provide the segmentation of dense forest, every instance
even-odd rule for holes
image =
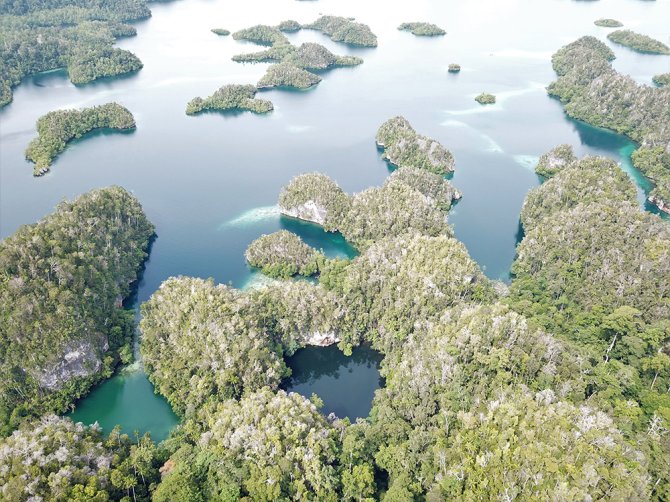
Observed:
[[[62,412],[97,381],[109,375],[120,360],[127,362],[132,359],[131,341],[134,328],[134,312],[122,309],[122,301],[128,295],[142,265],[154,230],[136,199],[120,187],[111,187],[90,192],[71,202],[63,202],[53,213],[36,224],[23,227],[0,244],[0,425],[2,434],[11,431],[24,416],[54,411]]]
[[[61,68],[66,68],[72,83],[84,84],[103,77],[110,77],[136,71],[142,68],[142,63],[135,55],[127,51],[112,47],[116,38],[135,35],[135,29],[127,23],[149,17],[151,13],[145,0],[119,0],[112,2],[97,0],[21,0],[17,1],[5,0],[0,3],[0,107],[12,101],[12,88],[20,83],[26,76],[43,71]]]
[[[79,138],[91,131],[105,129],[124,131],[135,129],[136,124],[133,116],[129,110],[117,103],[109,103],[80,110],[59,110],[48,113],[38,119],[37,126],[38,137],[32,140],[25,151],[26,158],[35,163],[34,176],[40,176],[48,172],[53,159],[66,148],[69,142]]]

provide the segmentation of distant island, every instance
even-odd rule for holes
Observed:
[[[608,34],[607,38],[613,42],[639,52],[651,54],[670,55],[670,47],[659,41],[645,35],[636,33],[630,30],[617,30]]]
[[[403,31],[408,31],[417,36],[438,36],[445,35],[446,31],[434,24],[429,23],[425,22],[406,22],[399,25],[398,30]]]
[[[448,72],[451,73],[457,73],[461,71],[461,66],[458,64],[453,63],[448,65]]]
[[[483,105],[490,104],[495,104],[496,102],[496,98],[494,95],[487,93],[482,93],[480,94],[474,98],[478,103]]]
[[[607,27],[611,28],[622,27],[623,25],[624,24],[619,21],[614,19],[606,18],[601,18],[593,22],[595,25],[601,27]]]
[[[294,32],[298,31],[302,28],[301,24],[294,20],[286,20],[279,23],[277,27],[280,31],[285,32]]]
[[[303,25],[303,29],[310,29],[320,31],[331,38],[333,41],[346,43],[352,45],[366,47],[377,47],[377,37],[366,24],[358,23],[345,17],[331,16],[322,16],[314,22],[310,24]]]
[[[559,78],[548,86],[548,92],[561,100],[568,115],[596,126],[610,129],[627,136],[641,145],[632,155],[633,164],[656,184],[649,196],[649,200],[663,211],[670,213],[670,114],[670,88],[640,85],[629,76],[620,74],[612,68],[611,62],[615,57],[611,49],[594,37],[586,36],[563,47],[552,56],[552,65]]]
[[[216,28],[210,30],[212,31],[212,32],[220,36],[226,36],[230,35],[230,31],[226,29]]]
[[[235,110],[248,111],[256,113],[266,113],[273,110],[273,105],[269,100],[254,99],[258,89],[253,85],[247,85],[229,84],[221,87],[213,94],[207,98],[196,97],[189,102],[186,109],[186,115],[194,115],[206,111],[231,111]]]
[[[133,130],[136,126],[134,118],[130,111],[117,103],[108,103],[103,105],[77,110],[61,110],[50,112],[38,119],[37,124],[38,137],[32,140],[25,151],[26,158],[35,163],[33,176],[40,176],[48,172],[53,159],[64,150],[69,142],[91,131],[100,129],[125,130]]]
[[[394,165],[400,167],[404,166],[421,168],[437,174],[446,174],[454,171],[454,161],[452,153],[438,142],[430,138],[418,134],[404,117],[398,116],[387,121],[381,125],[376,134],[376,145],[384,150],[382,157]]]
[[[317,75],[302,69],[289,63],[281,63],[270,66],[263,77],[259,81],[257,85],[258,89],[274,87],[290,87],[298,89],[307,89],[319,83],[322,79]]]
[[[126,23],[148,18],[152,15],[147,0],[139,0],[111,2],[92,2],[85,0],[71,0],[67,2],[7,2],[0,6],[0,14],[3,20],[2,33],[3,42],[0,47],[0,108],[12,101],[12,88],[18,85],[28,75],[50,70],[65,68],[73,84],[81,85],[103,78],[128,74],[139,70],[144,66],[139,58],[129,51],[113,47],[117,38],[136,35],[136,29]]]

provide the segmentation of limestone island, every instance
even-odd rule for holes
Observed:
[[[482,93],[474,98],[480,105],[495,104],[496,102],[496,98],[494,95],[487,93]]]
[[[361,250],[366,249],[376,241],[388,236],[399,235],[411,230],[425,235],[452,235],[446,220],[446,214],[453,201],[461,197],[460,193],[446,180],[441,176],[416,167],[401,167],[391,175],[381,187],[373,187],[351,196],[345,194],[334,181],[325,175],[316,173],[304,174],[293,179],[282,191],[279,198],[279,206],[282,214],[322,225],[326,231],[340,231],[345,239]]]
[[[36,125],[38,137],[32,140],[25,151],[26,159],[35,163],[33,176],[41,176],[48,172],[54,158],[65,149],[68,143],[81,137],[88,132],[105,129],[124,131],[135,129],[136,125],[132,113],[124,107],[113,102],[90,108],[52,111],[39,118]]]
[[[380,126],[376,135],[376,142],[379,147],[385,149],[381,157],[397,167],[406,166],[420,168],[441,175],[453,172],[455,163],[452,153],[435,140],[418,134],[404,117],[398,116],[387,121]]]
[[[259,45],[272,46],[289,44],[289,41],[279,29],[275,27],[266,25],[256,25],[251,27],[234,32],[232,36],[234,40],[242,40],[252,42]]]
[[[324,260],[324,255],[308,245],[297,235],[286,230],[282,230],[277,232],[259,237],[250,244],[245,253],[246,260],[251,266],[259,268],[266,275],[273,278],[288,278],[296,275],[309,276],[316,274],[319,269],[319,262]]]
[[[398,28],[398,30],[403,31],[408,31],[417,36],[441,36],[446,34],[446,31],[434,24],[429,23],[425,22],[407,22],[401,24]]]
[[[624,24],[619,21],[614,19],[606,18],[601,18],[593,22],[595,25],[601,27],[616,28],[624,26],[622,25]]]
[[[336,16],[322,16],[313,23],[302,26],[305,29],[310,29],[320,31],[331,38],[334,41],[362,47],[377,47],[377,38],[367,25],[353,21],[352,19]]]
[[[194,115],[204,111],[232,111],[236,110],[245,111],[250,111],[254,113],[266,113],[273,110],[273,103],[267,100],[255,99],[257,88],[253,85],[228,84],[221,87],[213,94],[207,98],[196,97],[187,104],[186,115]]]
[[[279,63],[269,67],[266,73],[259,81],[257,85],[258,89],[277,87],[289,87],[299,89],[307,89],[316,85],[322,80],[319,76],[288,63]]]
[[[574,163],[577,159],[571,146],[567,144],[563,144],[554,148],[540,157],[538,164],[535,169],[536,173],[548,178],[554,175],[565,167]]]
[[[302,28],[301,24],[294,20],[286,20],[279,23],[277,27],[280,31],[285,32],[294,32],[298,31]]]
[[[670,213],[670,113],[670,88],[641,85],[629,76],[620,74],[612,68],[611,62],[615,56],[608,46],[594,37],[586,36],[562,48],[552,56],[552,65],[559,78],[548,86],[548,93],[560,99],[570,117],[626,135],[641,146],[632,155],[633,165],[642,171],[655,185],[649,196],[649,201],[658,206],[662,211]]]
[[[670,85],[670,73],[666,73],[662,74],[656,75],[651,79],[656,86],[661,87]]]
[[[636,33],[630,30],[617,30],[608,34],[607,38],[613,42],[639,52],[650,54],[670,55],[670,47],[659,41],[645,35]]]
[[[453,63],[448,65],[448,72],[451,73],[458,73],[461,71],[461,67],[459,64],[455,64]]]
[[[230,31],[225,29],[217,28],[213,28],[215,29],[211,29],[211,33],[212,32],[217,35],[222,36],[226,36],[230,35]]]

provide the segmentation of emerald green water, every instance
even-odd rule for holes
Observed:
[[[456,234],[489,277],[506,281],[519,237],[518,215],[526,193],[540,182],[532,168],[540,154],[561,143],[572,144],[577,154],[607,155],[617,160],[638,184],[641,205],[650,186],[629,163],[634,144],[622,137],[566,118],[560,104],[546,95],[545,87],[555,78],[549,56],[563,45],[587,33],[606,41],[608,30],[592,25],[600,16],[621,19],[628,27],[667,42],[670,2],[535,0],[460,2],[420,0],[409,2],[326,0],[311,2],[256,0],[232,3],[221,0],[184,0],[152,4],[152,18],[136,24],[138,36],[121,40],[118,46],[135,52],[146,65],[136,75],[73,87],[62,70],[31,76],[16,89],[14,102],[0,111],[0,238],[50,213],[59,201],[111,183],[126,187],[138,197],[158,234],[137,293],[139,303],[147,300],[164,279],[178,274],[208,278],[242,288],[257,284],[260,277],[245,265],[243,251],[257,236],[287,227],[332,256],[354,256],[354,251],[337,235],[326,234],[316,227],[280,217],[276,205],[279,188],[300,172],[323,171],[350,193],[383,183],[389,172],[374,144],[377,126],[394,115],[403,114],[419,132],[439,140],[453,152],[457,165],[452,181],[464,195],[448,216]],[[267,64],[234,64],[232,54],[256,50],[254,46],[211,34],[213,26],[236,30],[259,23],[276,24],[285,19],[311,22],[321,13],[357,17],[379,36],[379,48],[357,49],[333,42],[317,32],[303,31],[288,36],[294,44],[314,40],[336,53],[361,56],[365,62],[358,67],[325,72],[323,82],[308,92],[265,91],[261,96],[274,102],[275,111],[262,117],[248,113],[185,116],[185,104],[195,96],[207,96],[225,83],[254,83],[263,75]],[[116,100],[134,113],[138,129],[131,134],[98,135],[78,141],[59,156],[50,174],[36,180],[22,152],[35,133],[35,119],[53,109],[94,105]],[[139,369],[119,373],[78,403],[73,418],[86,422],[98,421],[106,431],[118,422],[126,432],[149,431],[160,439],[175,423],[175,417]],[[345,391],[340,386],[352,379],[363,387],[379,381],[371,368],[354,366],[335,379],[320,381],[312,368],[299,389],[308,395],[319,388],[328,410]],[[670,71],[670,58],[640,54],[609,44],[617,56],[614,67],[645,84],[655,74]],[[427,20],[446,28],[446,37],[422,38],[395,29],[402,21]],[[497,95],[497,105],[482,107],[472,99],[483,90]],[[349,361],[328,348],[328,359],[344,369]],[[448,63],[461,63],[461,74],[447,74]],[[341,413],[366,414],[366,405],[359,408]],[[300,378],[301,365],[295,367],[294,378]],[[316,358],[319,348],[306,353]]]

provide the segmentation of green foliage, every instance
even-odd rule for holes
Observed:
[[[131,340],[134,326],[132,313],[121,309],[121,300],[130,294],[130,285],[136,280],[154,230],[136,199],[122,188],[111,187],[90,192],[73,201],[60,204],[55,212],[34,225],[21,227],[15,234],[0,243],[0,409],[5,409],[10,428],[15,427],[23,415],[53,411],[62,412],[104,375],[108,375],[117,360],[117,353]]]
[[[399,25],[398,30],[404,31],[408,31],[417,36],[438,36],[445,35],[446,31],[434,24],[423,22],[406,22]]]
[[[0,49],[0,107],[12,101],[12,88],[20,83],[23,78],[33,73],[67,67],[72,83],[83,84],[99,78],[120,75],[139,70],[143,66],[138,58],[128,51],[112,48],[116,38],[135,35],[135,29],[123,23],[150,17],[150,12],[146,0],[120,0],[112,2],[103,2],[92,0],[61,0],[52,2],[23,1],[11,2],[7,1],[0,5],[0,29],[3,43]]]
[[[80,502],[88,501],[103,502],[131,497],[138,501],[151,501],[151,492],[159,479],[158,467],[162,461],[162,455],[148,436],[136,437],[134,444],[116,429],[106,439],[97,426],[90,427],[51,415],[23,426],[11,436],[0,441],[0,499],[9,502],[20,502],[32,500],[64,500]]]
[[[659,87],[667,86],[670,85],[670,73],[662,73],[664,74],[659,74],[654,76],[652,80],[655,85]]]
[[[147,373],[159,392],[166,397],[176,412],[182,415],[189,414],[204,404],[239,397],[246,391],[253,391],[265,386],[276,388],[281,378],[287,375],[287,369],[282,358],[282,347],[256,321],[252,304],[247,296],[223,285],[216,286],[210,281],[187,278],[171,278],[164,282],[150,300],[142,305],[142,319],[140,326],[142,334],[141,351]]]
[[[496,98],[494,95],[487,93],[482,93],[477,96],[474,98],[480,105],[495,104],[496,102]]]
[[[32,140],[28,146],[25,153],[27,159],[35,163],[34,176],[40,176],[47,172],[54,158],[66,148],[67,143],[91,131],[99,129],[129,130],[135,128],[135,120],[130,111],[117,103],[112,103],[76,110],[60,110],[47,113],[38,119],[37,124],[38,137]]]
[[[219,28],[215,28],[210,30],[217,35],[222,36],[226,36],[230,35],[230,31],[226,29]]]
[[[322,16],[314,22],[303,26],[304,29],[310,29],[320,31],[331,38],[333,41],[346,43],[354,46],[373,47],[377,47],[377,36],[373,34],[368,26],[364,24],[356,22],[348,18],[336,16]]]
[[[653,54],[670,55],[670,47],[659,41],[645,35],[636,33],[630,30],[617,30],[608,34],[607,38],[613,42],[627,47],[639,52]]]
[[[197,97],[191,100],[188,104],[186,110],[186,115],[194,115],[206,111],[214,110],[218,111],[241,110],[247,110],[256,113],[267,113],[273,110],[273,104],[267,100],[256,99],[257,88],[252,85],[243,85],[229,84],[221,87],[212,95],[206,98]]]
[[[453,185],[443,177],[423,169],[412,167],[401,167],[393,172],[386,183],[390,183],[396,180],[401,182],[413,189],[418,191],[430,199],[432,199],[439,208],[444,211],[448,211],[451,207],[453,201],[461,198],[460,192],[453,187]]]
[[[280,31],[285,32],[294,32],[298,31],[302,28],[301,24],[294,20],[286,20],[279,23],[277,27]]]
[[[310,70],[321,70],[336,66],[354,66],[362,63],[363,60],[354,56],[336,56],[323,46],[315,43],[304,43],[282,60],[299,68]]]
[[[407,166],[425,169],[436,174],[446,174],[454,171],[454,161],[452,153],[438,142],[428,137],[417,134],[408,121],[403,117],[398,116],[388,120],[377,130],[376,141],[377,145],[385,150],[382,157],[394,165],[400,167]]]
[[[303,242],[300,237],[286,230],[282,230],[269,235],[264,235],[255,240],[250,244],[245,253],[245,258],[250,265],[261,269],[263,273],[271,277],[288,278],[297,274],[308,276],[316,274],[319,269],[319,262],[323,262],[324,256]]]
[[[593,37],[584,37],[559,50],[551,59],[559,78],[548,87],[549,94],[557,97],[564,103],[566,114],[599,127],[604,127],[626,135],[643,146],[633,157],[633,163],[655,182],[656,186],[650,194],[650,199],[664,210],[670,211],[670,163],[666,159],[670,140],[670,88],[658,88],[637,84],[631,77],[617,73],[611,66],[610,61],[615,57],[610,49]]]
[[[289,87],[299,89],[307,89],[317,84],[322,80],[319,76],[288,63],[278,63],[270,66],[267,70],[265,75],[261,78],[257,84],[258,88],[283,87]]]
[[[539,225],[551,225],[547,219],[551,219],[558,213],[572,208],[580,204],[603,203],[607,202],[613,205],[625,203],[635,204],[637,195],[634,183],[614,160],[601,157],[586,157],[579,161],[574,161],[559,170],[556,163],[541,163],[545,168],[544,172],[549,170],[548,165],[554,166],[551,170],[557,174],[537,188],[530,191],[526,198],[521,213],[520,218],[526,232]]]
[[[554,148],[540,157],[538,164],[535,168],[536,173],[545,177],[548,178],[558,173],[562,169],[571,165],[578,160],[574,153],[572,147],[567,144],[563,144]]]
[[[278,28],[266,25],[257,25],[235,32],[232,36],[234,40],[243,40],[255,43],[259,45],[265,45],[269,46],[280,45],[285,45],[290,44],[288,40]]]
[[[615,28],[624,26],[622,25],[624,24],[617,20],[609,18],[601,18],[594,21],[594,25],[601,27]]]

